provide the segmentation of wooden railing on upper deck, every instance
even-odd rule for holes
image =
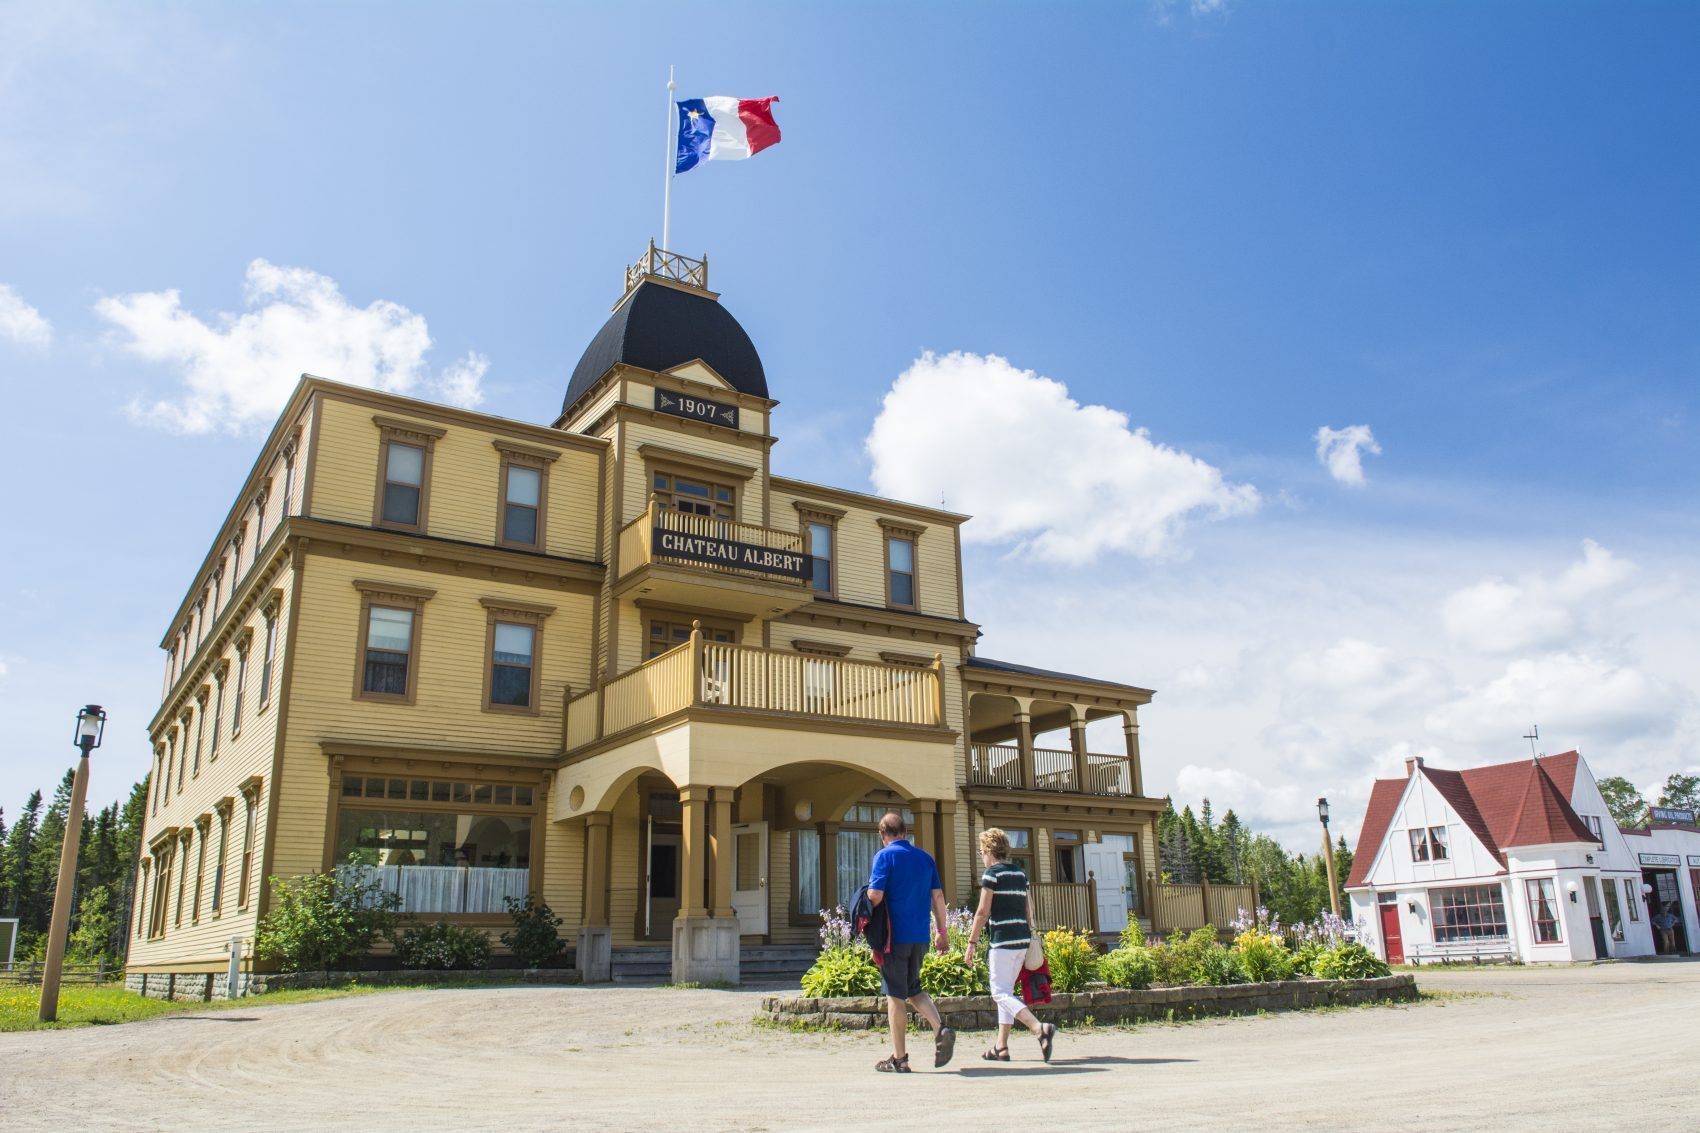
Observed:
[[[636,262],[626,267],[626,288],[628,292],[639,284],[646,274],[682,283],[708,291],[707,258],[694,259],[656,247],[652,239],[645,251]]]
[[[704,641],[699,627],[694,627],[690,641],[566,702],[562,741],[568,752],[687,707],[728,707],[875,723],[939,727],[943,722],[942,657],[928,667],[894,665]]]
[[[1079,793],[1106,796],[1133,796],[1132,762],[1130,757],[1092,753],[1087,754],[1085,783],[1081,782],[1072,750],[1037,748],[1033,750],[1033,783],[1026,783],[1018,748],[1009,744],[991,745],[970,745],[969,783],[973,785]]]
[[[683,534],[730,541],[801,555],[803,551],[802,536],[797,532],[678,511],[652,501],[641,514],[622,528],[619,538],[620,565],[623,572],[651,562],[675,562],[706,571],[804,586],[807,580],[692,559],[674,558],[653,548],[653,532],[658,527]]]

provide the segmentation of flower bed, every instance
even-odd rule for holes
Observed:
[[[1064,1023],[1174,1021],[1213,1016],[1254,1014],[1258,1012],[1416,1000],[1418,992],[1414,977],[1406,973],[1365,979],[1324,980],[1314,979],[1212,986],[1186,986],[1138,990],[1114,988],[1055,994],[1052,1003],[1032,1009],[1040,1019]],[[764,996],[758,1017],[780,1025],[850,1030],[883,1029],[887,1024],[885,998],[874,996],[821,998]],[[996,1007],[988,995],[939,997],[934,1000],[947,1026],[962,1030],[989,1030],[997,1024]]]
[[[1034,1008],[1034,1015],[1051,1022],[1169,1022],[1213,1016],[1249,1016],[1261,1011],[1301,1011],[1307,1007],[1340,1007],[1381,1002],[1406,1002],[1416,999],[1416,975],[1390,975],[1361,980],[1283,980],[1277,983],[1232,983],[1223,987],[1156,987],[1145,990],[1110,988],[1088,992],[1056,992],[1051,1003]],[[766,995],[757,1017],[788,1026],[862,1032],[886,1027],[886,1000],[874,995],[812,999],[798,995]],[[934,999],[946,1026],[964,1031],[988,1031],[998,1025],[998,1009],[987,994]]]

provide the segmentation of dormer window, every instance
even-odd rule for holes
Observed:
[[[1427,831],[1421,828],[1416,828],[1409,831],[1412,862],[1426,862],[1430,860],[1430,849]]]

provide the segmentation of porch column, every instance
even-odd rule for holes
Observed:
[[[584,885],[581,922],[576,941],[575,966],[585,982],[599,982],[611,979],[611,930],[609,926],[609,903],[611,816],[608,812],[593,812],[586,815],[584,858]]]
[[[689,785],[679,788],[682,816],[682,830],[680,864],[681,890],[681,917],[702,917],[710,915],[707,900],[707,869],[709,862],[709,848],[706,843],[706,819],[711,796],[711,787]]]
[[[710,823],[709,838],[712,860],[710,897],[709,901],[710,915],[714,917],[732,917],[733,848],[731,838],[731,814],[735,788],[715,786],[709,815]]]
[[[939,800],[938,805],[936,851],[935,856],[941,878],[942,886],[948,906],[957,895],[954,831],[954,816],[957,805],[955,800]]]
[[[1079,705],[1070,704],[1070,736],[1076,780],[1075,790],[1082,792],[1089,790],[1085,711]]]
[[[930,799],[915,799],[910,801],[914,821],[909,833],[913,844],[936,857],[936,827],[937,801]]]
[[[1139,729],[1135,710],[1124,711],[1124,733],[1127,755],[1129,760],[1133,795],[1137,797],[1144,796],[1139,744]]]
[[[840,822],[819,822],[814,825],[818,835],[819,902],[822,908],[831,909],[838,905],[838,882],[837,839],[840,828]]]
[[[1027,789],[1034,789],[1036,782],[1033,736],[1030,709],[1030,702],[1018,702],[1022,707],[1014,714],[1018,732],[1018,745],[1020,772],[1020,787]]]

